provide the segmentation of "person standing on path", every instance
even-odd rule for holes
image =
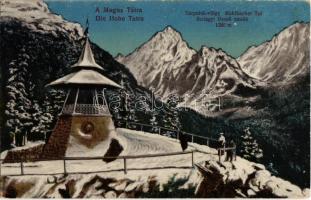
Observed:
[[[231,161],[236,160],[236,145],[234,141],[232,140],[231,139],[228,146],[226,146],[230,149],[227,149],[226,153],[227,151],[227,153],[225,161],[228,161],[233,162]]]
[[[224,154],[225,153],[222,149],[226,148],[225,147],[225,144],[226,140],[224,136],[224,133],[220,133],[220,136],[218,140],[219,145],[218,150],[218,155],[220,156]]]

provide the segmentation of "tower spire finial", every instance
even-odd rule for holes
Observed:
[[[88,37],[90,35],[88,34],[89,30],[88,32],[89,26],[89,21],[87,16],[86,22],[85,31],[84,32],[84,36]]]

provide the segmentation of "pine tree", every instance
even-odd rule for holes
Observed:
[[[44,135],[45,139],[48,139],[53,130],[55,125],[58,118],[58,116],[62,109],[65,99],[65,92],[61,90],[50,89],[48,92],[48,93],[47,97],[43,103],[42,107],[44,112],[43,115],[42,119],[46,125],[44,125],[45,129]]]
[[[34,102],[33,109],[34,111],[32,117],[33,115],[33,120],[37,123],[32,127],[31,131],[31,135],[30,139],[32,140],[36,140],[40,139],[42,140],[46,140],[47,136],[52,130],[52,123],[53,117],[50,111],[51,108],[50,103],[49,101],[45,100],[42,107],[36,102]]]
[[[127,113],[127,121],[131,122],[135,122],[134,123],[138,121],[136,115],[135,109],[134,108],[130,108],[128,112]],[[136,128],[137,126],[135,124],[131,124],[130,128],[131,127],[132,128]]]
[[[159,130],[157,126],[158,126],[158,112],[156,110],[152,110],[151,113],[151,117],[149,121],[151,126],[152,126],[152,132],[158,132],[158,130]]]
[[[113,115],[115,117],[115,121],[116,121],[118,127],[121,127],[122,123],[121,120],[122,122],[122,116],[119,109],[112,109]]]
[[[174,129],[179,130],[181,125],[179,118],[179,115],[178,108],[175,108],[172,113],[171,124]]]
[[[32,100],[33,99],[31,111],[32,118],[33,122],[33,126],[31,128],[30,134],[28,134],[29,138],[28,139],[33,141],[40,140],[46,140],[51,133],[53,129],[57,119],[57,117],[61,110],[65,96],[64,92],[59,90],[52,89],[48,89],[46,97],[40,102],[36,99],[34,92],[35,85],[29,80],[29,94]]]
[[[165,117],[163,120],[163,122],[164,126],[170,129],[176,130],[180,130],[181,124],[179,118],[179,111],[177,106],[180,101],[179,97],[177,95],[173,94],[169,96],[167,101],[166,103],[168,112],[167,112]],[[165,134],[171,137],[177,137],[176,134],[178,134],[173,132],[169,131]]]
[[[129,123],[128,127],[130,128],[134,128],[138,127],[134,124],[130,124],[131,122],[135,122],[139,121],[137,119],[135,105],[133,99],[133,94],[131,94],[125,93],[123,96],[125,104],[125,112],[124,120]]]
[[[23,53],[15,60],[9,64],[9,76],[8,81],[6,86],[8,102],[7,102],[5,110],[6,120],[5,129],[12,139],[15,138],[15,146],[23,146],[24,142],[25,135],[29,132],[33,124],[33,121],[31,117],[30,110],[32,108],[32,104],[29,99],[29,95],[27,91],[27,87],[25,85],[28,73],[27,74],[27,69],[28,65],[27,60],[29,57],[27,54]]]
[[[119,104],[113,105],[113,103],[111,107],[110,105],[109,107],[112,113],[112,115],[114,118],[114,122],[116,123],[117,127],[121,127],[122,123],[122,119],[123,119],[122,115],[122,111],[120,110],[122,110],[121,105],[119,107]],[[122,100],[120,96],[119,95],[120,100],[119,98],[120,104]],[[112,93],[110,97],[113,96],[113,93]]]
[[[244,133],[241,137],[241,150],[240,150],[242,157],[249,160],[258,162],[263,156],[263,152],[261,148],[259,146],[257,142],[252,136],[251,132],[250,132],[249,128],[244,129]]]
[[[181,125],[180,123],[179,116],[179,111],[177,106],[179,102],[180,101],[178,96],[174,95],[170,95],[167,101],[167,106],[169,111],[167,115],[167,118],[165,122],[166,126],[171,128],[174,129],[179,130]]]
[[[53,116],[53,121],[55,122],[57,116],[61,111],[65,98],[65,92],[61,90],[50,89],[48,92],[47,98],[45,102],[46,106],[48,107],[47,111]]]

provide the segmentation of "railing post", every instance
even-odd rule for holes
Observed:
[[[20,163],[21,169],[21,175],[24,175],[24,168],[23,161],[22,158]]]
[[[161,132],[161,128],[159,127],[158,133],[160,136]]]
[[[127,174],[127,169],[126,162],[126,158],[124,157],[123,161],[124,159],[124,174]]]
[[[66,162],[65,158],[63,158],[63,162],[64,174],[65,176],[67,174],[66,167]]]
[[[209,145],[209,139],[207,139],[206,144],[208,147]]]
[[[192,136],[192,140],[191,140],[193,144],[194,138],[193,134]]]
[[[234,159],[236,162],[236,146],[234,149]]]
[[[192,158],[192,167],[194,167],[194,151],[191,152]]]
[[[225,161],[226,160],[226,156],[225,145],[223,147],[224,160]]]
[[[218,150],[219,162],[220,164],[221,162],[221,148],[216,149]]]

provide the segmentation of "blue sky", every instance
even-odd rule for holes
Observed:
[[[251,45],[259,44],[270,39],[281,30],[297,21],[309,22],[310,18],[309,3],[301,1],[293,1],[289,2],[283,1],[163,1],[81,1],[77,0],[65,1],[45,0],[48,4],[50,9],[54,12],[61,15],[68,20],[78,22],[84,25],[87,17],[89,17],[90,25],[90,36],[93,42],[94,42],[115,56],[119,52],[126,55],[145,42],[156,32],[161,30],[170,25],[180,32],[189,45],[195,49],[199,49],[203,45],[210,47],[221,48],[231,55],[237,57],[247,49]],[[195,20],[195,17],[186,16],[184,11],[217,11],[222,14],[226,11],[246,11],[253,12],[256,10],[262,12],[262,16],[256,17],[250,16],[247,22],[238,22],[230,28],[222,28],[216,27],[214,23],[200,22]],[[127,20],[125,22],[97,21],[95,19],[97,15],[109,17],[111,15],[117,16],[118,15],[123,16],[127,19],[130,14],[126,12],[126,7],[132,7],[141,8],[143,12],[136,15],[145,17],[143,22],[131,22]],[[114,14],[108,13],[96,13],[96,7],[103,9],[104,7],[124,9],[123,13]]]

